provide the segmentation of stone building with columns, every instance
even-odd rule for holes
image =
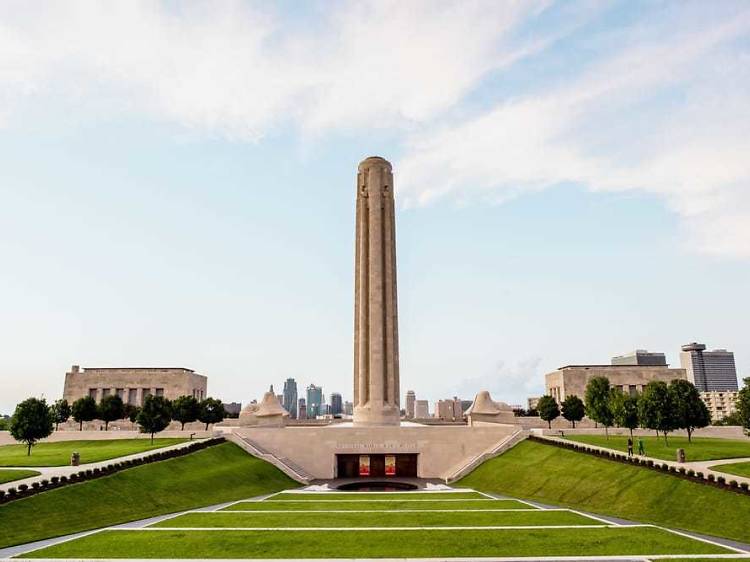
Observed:
[[[207,397],[207,377],[196,373],[192,369],[150,367],[82,368],[75,364],[66,374],[63,397],[71,404],[79,398],[90,396],[98,402],[105,396],[116,394],[120,396],[124,403],[138,406],[142,405],[144,398],[149,395],[163,396],[171,400],[184,395],[195,397],[199,401]]]

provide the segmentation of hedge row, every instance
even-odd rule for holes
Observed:
[[[709,485],[743,494],[750,494],[750,487],[747,482],[739,483],[735,480],[727,481],[723,475],[717,477],[713,474],[708,474],[683,467],[678,467],[635,456],[629,457],[625,454],[615,451],[603,450],[579,443],[545,439],[531,435],[528,440],[567,449],[615,461],[638,466],[662,472],[702,484]]]
[[[221,443],[226,440],[222,437],[192,443],[185,447],[163,451],[157,451],[151,454],[135,459],[116,462],[99,468],[85,469],[67,476],[52,476],[49,480],[45,479],[33,482],[30,486],[26,484],[21,484],[16,487],[11,487],[4,491],[0,489],[0,504],[31,496],[49,490],[110,475],[120,471],[146,464],[183,456]]]

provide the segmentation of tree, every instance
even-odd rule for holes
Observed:
[[[181,430],[184,430],[184,424],[196,421],[201,413],[201,406],[197,399],[191,396],[181,396],[172,401],[173,413],[173,419],[181,423]]]
[[[123,418],[129,419],[132,424],[136,422],[137,415],[140,409],[136,406],[128,403],[125,403],[123,409]]]
[[[695,429],[705,427],[709,425],[711,421],[711,417],[707,407],[701,398],[700,394],[696,387],[690,382],[686,380],[676,379],[669,383],[669,390],[674,419],[676,428],[681,428],[686,430],[688,434],[688,439],[691,443],[692,434]]]
[[[64,423],[70,418],[71,412],[71,408],[66,399],[59,399],[50,407],[55,427],[56,432],[60,423]]]
[[[585,407],[583,401],[577,396],[571,395],[566,397],[562,404],[562,415],[566,420],[571,422],[573,428],[575,428],[575,424],[584,418],[585,412]]]
[[[662,381],[651,381],[645,386],[640,400],[638,413],[642,426],[654,430],[658,433],[660,430],[664,435],[665,443],[667,443],[667,433],[675,429],[675,417],[668,385]]]
[[[98,410],[94,398],[90,396],[86,396],[75,401],[72,406],[71,410],[73,419],[79,423],[79,430],[82,430],[82,423],[85,421],[91,421],[97,418]]]
[[[638,427],[639,423],[638,404],[639,400],[637,396],[631,396],[617,389],[613,388],[610,397],[610,405],[614,423],[619,427],[623,427],[629,429],[631,438],[633,437],[633,430]]]
[[[551,395],[545,395],[540,397],[537,406],[540,418],[548,423],[548,428],[551,428],[551,422],[560,415],[560,410],[556,401]]]
[[[103,397],[98,406],[98,418],[105,422],[105,431],[108,430],[108,423],[117,420],[124,418],[124,404],[120,396],[115,394]]]
[[[198,419],[206,425],[206,431],[208,429],[209,424],[213,424],[221,422],[226,416],[222,401],[210,397],[203,400],[200,404],[200,413]]]
[[[145,399],[143,405],[137,413],[136,421],[139,426],[142,433],[149,433],[151,437],[151,443],[153,443],[154,435],[168,427],[171,420],[171,405],[169,401],[162,396],[149,395]]]
[[[32,447],[38,440],[47,437],[52,433],[54,425],[54,420],[49,407],[44,399],[30,398],[17,405],[10,423],[10,433],[16,440],[27,444],[27,455],[30,455]]]
[[[750,377],[748,377],[743,379],[744,387],[739,391],[736,403],[737,414],[739,418],[740,423],[744,429],[745,433],[750,433]]]
[[[596,422],[605,426],[605,433],[608,440],[608,429],[613,423],[613,417],[610,405],[610,384],[608,378],[601,376],[591,378],[586,386],[585,395],[585,411],[587,416]]]

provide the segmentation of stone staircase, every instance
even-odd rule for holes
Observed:
[[[308,485],[314,478],[301,467],[289,459],[278,457],[261,446],[249,438],[233,433],[226,433],[225,437],[253,456],[261,459],[273,465],[293,479],[301,484]]]
[[[520,429],[504,439],[490,449],[472,458],[467,462],[457,466],[445,479],[446,483],[449,484],[461,479],[487,460],[495,457],[505,452],[529,436],[529,431]]]

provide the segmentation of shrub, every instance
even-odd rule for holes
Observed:
[[[738,483],[736,480],[732,480],[728,482],[730,488],[736,488],[738,487]]]
[[[685,475],[687,471],[686,471],[685,467],[679,467],[678,471],[681,475]]]
[[[57,484],[59,481],[60,483],[60,477],[56,476],[52,476],[50,479],[50,482],[51,480],[52,484]]]
[[[715,482],[716,479],[714,474],[708,474],[707,478],[709,482]]]
[[[687,470],[687,476],[692,477],[696,476],[695,475],[695,471],[691,469]]]
[[[26,484],[20,484],[18,487],[19,492],[25,492],[28,490],[29,486]]]
[[[64,483],[63,484],[68,482],[69,478],[65,476],[61,476],[59,479],[60,483]],[[73,476],[72,474],[71,476]]]
[[[695,473],[695,475],[696,477],[702,479],[704,478],[704,473],[701,471],[699,471]]]
[[[746,482],[741,482],[739,485],[739,486],[743,491],[748,492],[749,488],[750,490],[750,485]]]
[[[36,481],[31,484],[32,489],[37,490],[39,489],[41,485],[39,481]]]
[[[18,493],[16,488],[15,487],[11,487],[7,489],[6,493],[10,496],[16,496],[17,494]]]
[[[50,481],[46,479],[43,479],[41,482],[42,487],[45,487],[49,485]]]
[[[646,463],[649,468],[652,468],[654,466],[654,462],[652,460],[648,459],[647,461],[646,459]]]
[[[718,478],[717,476],[716,482],[722,486],[726,484],[726,480],[723,476],[719,476]]]
[[[668,468],[669,472],[674,473],[678,472],[675,466],[668,466]]]

